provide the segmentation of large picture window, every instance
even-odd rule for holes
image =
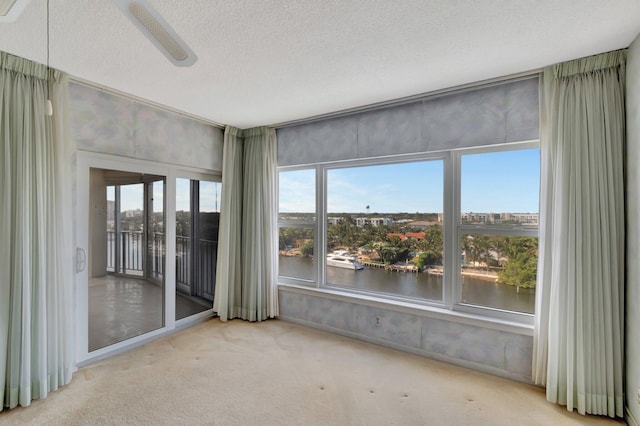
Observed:
[[[529,322],[534,311],[538,244],[538,215],[540,164],[538,143],[528,143],[457,150],[428,155],[320,164],[304,170],[280,169],[280,283],[301,283],[353,293],[364,293],[394,300],[401,300]]]
[[[444,161],[440,159],[425,161],[329,169],[326,176],[327,210],[326,237],[326,284],[413,298],[442,301],[443,255],[443,189]]]

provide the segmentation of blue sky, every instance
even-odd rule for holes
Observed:
[[[443,160],[423,162],[383,165],[344,169],[329,170],[327,178],[328,201],[327,212],[341,212],[358,213],[367,212],[366,205],[371,213],[432,212],[441,212],[443,208]]]
[[[539,202],[540,158],[539,149],[516,150],[462,156],[461,207],[461,212],[496,212],[537,213]]]
[[[329,170],[327,180],[328,202],[328,212],[367,213],[385,213],[416,212],[427,213],[443,211],[443,162],[439,160]],[[461,207],[462,212],[538,212],[539,184],[539,149],[527,149],[481,154],[470,154],[462,156]],[[280,173],[280,212],[313,212],[315,208],[315,170],[300,170]]]
[[[443,162],[438,160],[409,163],[335,169],[328,171],[328,212],[366,213],[443,212]],[[505,212],[538,213],[539,181],[539,149],[526,149],[464,155],[461,162],[461,212]],[[315,211],[315,169],[281,172],[279,178],[280,212],[302,212],[311,213]],[[201,211],[215,211],[219,207],[221,199],[221,183],[201,181]],[[122,210],[142,209],[143,191],[142,184],[121,186]],[[189,210],[189,179],[178,179],[176,185],[176,210]],[[154,199],[157,206],[162,205],[163,196],[161,183],[154,183]],[[114,199],[110,191],[108,199]]]

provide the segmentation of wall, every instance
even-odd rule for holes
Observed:
[[[537,77],[420,100],[411,103],[343,117],[318,121],[306,124],[278,129],[278,166],[306,164],[400,154],[424,152],[538,139],[539,127],[538,81]]]
[[[98,248],[106,249],[106,243],[101,242],[95,224],[106,225],[106,218],[102,216],[102,203],[106,201],[106,190],[100,178],[91,180],[90,165],[116,170],[121,166],[126,171],[168,175],[220,174],[222,166],[223,130],[179,114],[156,108],[120,95],[115,95],[77,83],[69,83],[69,115],[70,135],[75,147],[72,169],[73,212],[75,225],[73,237],[77,247],[88,252],[87,267],[76,274],[75,291],[76,363],[85,364],[134,346],[160,335],[170,333],[175,329],[173,293],[166,294],[165,327],[131,339],[104,351],[88,353],[88,277],[99,275],[105,269],[106,255],[97,254]],[[175,234],[175,212],[168,207],[166,213],[166,230],[168,237]],[[165,274],[168,289],[175,278],[175,268],[171,268],[169,260]],[[174,185],[168,184],[166,188],[166,204],[171,205],[170,197],[175,199]],[[166,247],[168,259],[175,258],[175,249],[169,238]],[[191,321],[202,321],[203,317],[197,317]],[[102,179],[109,181],[109,175],[104,175]],[[107,232],[100,232],[105,238]]]
[[[151,107],[127,98],[114,95],[78,84],[69,83],[71,135],[79,150],[103,153],[164,163],[204,169],[208,171],[222,171],[222,154],[223,130],[176,114]]]
[[[627,213],[626,234],[627,238],[626,289],[626,382],[627,407],[636,424],[640,421],[640,281],[640,219],[640,168],[637,163],[640,158],[640,35],[629,48],[627,64],[627,163],[626,167],[627,183],[626,193]]]
[[[369,302],[346,297],[339,300],[327,294],[305,294],[310,291],[280,285],[279,293],[280,318],[327,331],[460,365],[504,377],[527,382],[531,380],[532,350],[532,337],[518,332],[473,324],[464,317],[453,316],[449,313],[410,312],[406,309],[397,309],[390,305],[379,304],[372,306]]]
[[[299,165],[353,159],[414,153],[539,139],[538,77],[519,80],[417,100],[406,104],[278,129],[278,162],[280,166]],[[507,326],[462,316],[449,311],[403,308],[391,303],[378,302],[312,289],[307,290],[281,285],[279,291],[281,318],[371,342],[454,363],[518,380],[530,381],[533,339],[531,327]]]

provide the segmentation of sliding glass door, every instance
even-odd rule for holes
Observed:
[[[165,191],[165,178],[161,176],[96,168],[90,168],[89,247],[88,334],[88,348],[89,352],[132,338],[163,327],[164,323],[165,217],[164,195]]]
[[[176,321],[198,313],[212,309],[217,259],[219,219],[220,212],[219,207],[221,186],[220,182],[178,178],[176,182]]]
[[[76,338],[78,363],[94,359],[165,333],[177,327],[203,320],[212,315],[217,257],[221,194],[219,176],[197,171],[132,159],[88,153],[78,153],[77,242],[78,246],[76,299],[77,303]]]

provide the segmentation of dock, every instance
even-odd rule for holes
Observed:
[[[391,265],[374,262],[364,261],[359,262],[365,266],[378,268],[382,268],[389,271],[406,272],[419,272],[415,265],[411,264],[401,265],[395,264]]]

